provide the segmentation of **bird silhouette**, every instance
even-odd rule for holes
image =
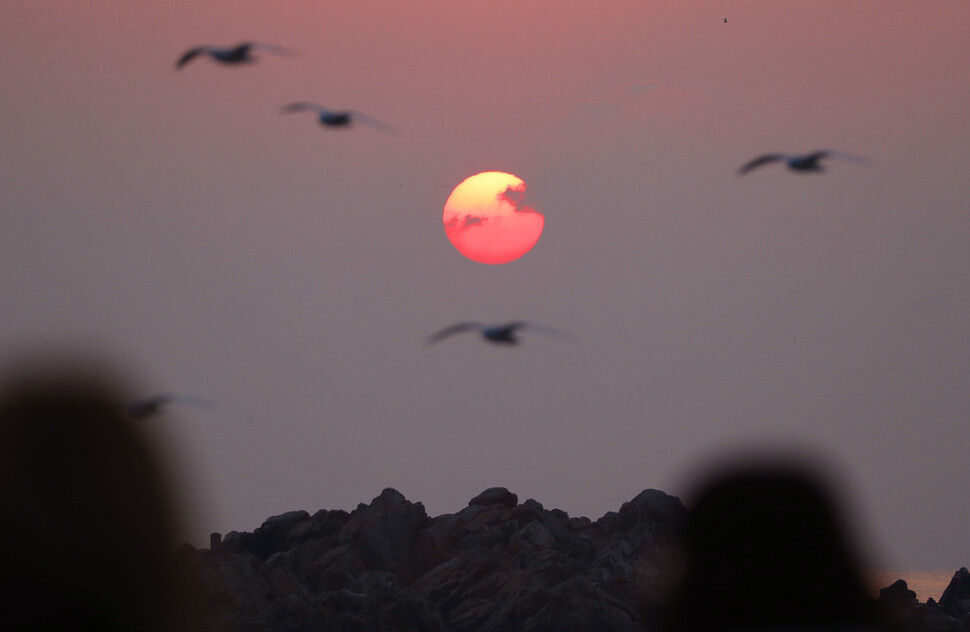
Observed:
[[[739,168],[738,172],[741,177],[757,167],[776,162],[784,162],[790,170],[801,173],[822,173],[826,170],[819,162],[824,159],[835,158],[857,163],[868,163],[867,159],[847,153],[828,150],[819,150],[806,154],[786,154],[780,153],[764,154],[752,160]]]
[[[310,102],[300,102],[289,104],[282,107],[282,113],[290,113],[304,111],[311,111],[315,113],[320,124],[331,128],[351,127],[356,121],[386,132],[392,131],[392,127],[385,123],[374,118],[355,111],[340,111],[330,110],[318,104]]]
[[[444,328],[430,336],[425,343],[431,345],[459,333],[471,331],[478,331],[486,342],[502,345],[519,345],[518,332],[525,329],[540,331],[547,334],[559,337],[565,337],[564,333],[551,327],[522,321],[514,321],[509,323],[489,325],[475,322],[463,322],[454,324]]]
[[[211,402],[203,399],[190,396],[174,394],[160,394],[127,403],[124,407],[125,412],[130,419],[145,419],[153,417],[157,415],[166,407],[172,404],[180,404],[191,405],[199,407],[211,407]]]
[[[216,61],[227,65],[250,64],[255,63],[258,59],[252,55],[255,48],[283,56],[292,57],[296,54],[289,49],[271,44],[252,42],[244,42],[232,47],[201,46],[188,49],[175,63],[176,70],[180,69],[193,59],[201,55],[207,55]]]

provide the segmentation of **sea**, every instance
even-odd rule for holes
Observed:
[[[924,603],[931,597],[938,602],[943,592],[958,569],[946,570],[932,569],[886,570],[872,570],[867,573],[871,590],[874,597],[878,597],[879,589],[887,587],[897,580],[902,579],[906,581],[908,588],[916,593],[919,602]]]

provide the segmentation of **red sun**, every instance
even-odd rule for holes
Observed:
[[[471,260],[486,264],[505,264],[520,258],[534,247],[542,233],[544,225],[544,216],[525,202],[526,182],[512,174],[492,171],[480,173],[465,179],[452,192],[444,205],[443,222],[447,237],[459,252]]]

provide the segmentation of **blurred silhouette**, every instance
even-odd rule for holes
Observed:
[[[0,504],[5,512],[0,524],[0,581],[5,587],[0,596],[3,630],[98,630],[162,632],[193,629],[198,612],[189,607],[188,578],[180,571],[173,551],[181,525],[156,452],[141,424],[134,424],[124,415],[123,399],[109,380],[86,372],[62,370],[6,379],[0,398]]]
[[[304,111],[311,111],[316,113],[319,123],[324,126],[333,128],[350,127],[357,121],[386,132],[394,131],[391,126],[374,118],[355,111],[339,111],[329,110],[318,104],[309,102],[299,102],[286,105],[282,107],[282,113],[290,113]]]
[[[809,468],[797,465],[750,464],[731,467],[701,485],[687,523],[680,579],[668,603],[664,632],[715,632],[720,630],[875,629],[874,603],[867,595],[864,580],[833,501]]]
[[[282,56],[292,57],[296,54],[288,49],[270,44],[251,42],[244,42],[232,47],[224,47],[202,46],[192,48],[186,51],[176,62],[175,66],[178,71],[192,60],[201,55],[207,55],[217,62],[228,65],[251,64],[256,62],[257,58],[252,55],[254,49],[264,50]]]
[[[129,418],[134,419],[145,419],[156,416],[161,413],[162,409],[172,404],[182,404],[200,407],[210,407],[212,403],[203,399],[185,395],[173,394],[160,394],[148,398],[132,401],[124,405],[124,409]]]
[[[776,162],[784,161],[789,170],[801,173],[824,173],[825,169],[819,162],[824,159],[835,158],[862,164],[869,162],[865,158],[846,153],[827,150],[819,150],[806,154],[787,154],[779,153],[762,155],[752,160],[739,168],[739,175],[743,176],[755,168]]]
[[[539,331],[555,336],[564,337],[564,333],[551,327],[520,321],[503,324],[489,325],[473,322],[464,322],[451,325],[435,333],[428,338],[426,344],[431,345],[456,334],[471,331],[478,331],[485,341],[496,344],[515,345],[519,344],[517,333],[521,330],[527,329]]]

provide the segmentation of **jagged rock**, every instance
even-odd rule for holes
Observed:
[[[252,532],[241,532],[231,531],[224,536],[222,543],[222,550],[227,552],[236,553],[240,553],[251,549],[254,538]]]
[[[879,601],[886,604],[907,606],[910,605],[916,605],[917,601],[917,597],[915,591],[910,590],[905,580],[899,579],[887,587],[880,589]]]
[[[623,504],[618,513],[608,521],[611,526],[611,530],[623,532],[638,527],[647,527],[653,531],[662,530],[670,531],[681,527],[686,519],[687,512],[677,497],[670,496],[658,490],[649,489],[640,493],[632,500]]]
[[[369,505],[360,507],[352,513],[338,535],[339,541],[355,551],[368,569],[391,571],[410,578],[416,577],[439,562],[440,555],[433,539],[422,533],[432,523],[422,504],[408,502],[404,496],[395,490],[388,488]]]
[[[308,512],[301,510],[297,510],[270,517],[266,519],[258,530],[275,531],[282,531],[309,518]]]
[[[469,501],[469,506],[482,505],[502,505],[506,507],[515,507],[518,502],[517,495],[502,487],[494,487],[485,490],[480,494]]]
[[[961,567],[954,575],[947,587],[940,598],[939,605],[950,614],[956,617],[962,617],[970,614],[970,573],[966,567]]]
[[[211,605],[208,628],[214,632],[562,632],[655,630],[661,589],[671,572],[670,537],[683,528],[687,513],[677,498],[649,489],[594,522],[529,500],[517,505],[517,495],[500,487],[487,489],[457,513],[428,517],[422,504],[410,502],[399,492],[388,487],[368,504],[361,504],[353,511],[288,512],[268,519],[253,533],[228,532],[219,551],[180,549],[180,559],[196,570]],[[883,590],[877,605],[888,617],[892,632],[970,632],[970,572],[959,570],[939,603],[920,604],[902,580]]]
[[[307,537],[315,539],[319,539],[335,535],[343,528],[350,516],[348,512],[341,510],[320,510],[311,517],[312,524],[308,533]]]
[[[305,511],[291,511],[279,515],[273,516],[264,521],[262,525],[254,531],[252,539],[247,550],[261,559],[266,559],[274,552],[288,549],[302,539],[312,526],[309,514]]]
[[[914,592],[908,588],[904,580],[898,580],[888,587],[881,589],[877,604],[886,628],[892,632],[970,632],[970,586],[970,575],[965,568],[961,568],[954,576],[938,603],[931,598],[924,604],[919,603]]]

